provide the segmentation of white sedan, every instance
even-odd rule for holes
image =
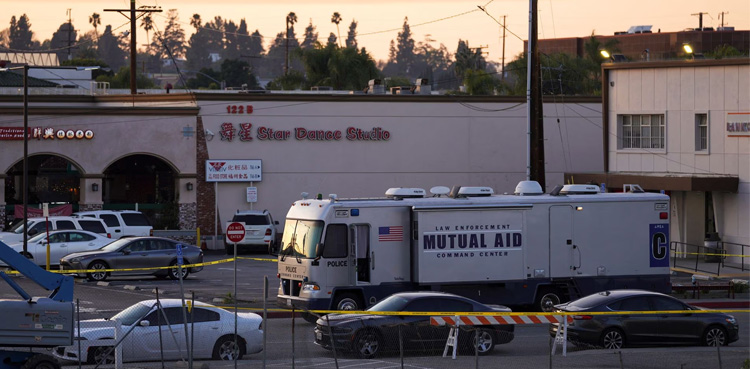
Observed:
[[[109,321],[119,321],[123,336],[132,329],[121,344],[122,358],[123,362],[147,361],[161,360],[163,351],[164,360],[188,359],[182,303],[180,299],[160,299],[162,310],[157,309],[156,300],[142,301],[131,306],[112,317]],[[256,313],[237,313],[237,338],[238,348],[234,343],[234,317],[233,313],[209,304],[196,301],[190,312],[186,312],[188,334],[192,333],[194,340],[191,345],[194,359],[234,360],[235,356],[239,360],[246,354],[262,352],[262,318]],[[74,342],[81,343],[80,351],[77,344],[57,347],[53,351],[54,356],[61,360],[78,362],[80,353],[80,363],[114,363],[114,351],[109,349],[114,345],[114,327],[101,327],[104,319],[81,321],[80,340],[77,333]]]
[[[50,265],[58,265],[62,257],[75,252],[91,251],[100,249],[114,240],[96,233],[82,230],[57,230],[49,232],[49,241]],[[47,251],[47,233],[43,232],[27,240],[27,247],[26,256],[38,265],[46,265]],[[8,245],[18,252],[23,254],[23,242]],[[1,261],[0,265],[5,265]]]

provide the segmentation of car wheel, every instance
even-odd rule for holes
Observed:
[[[369,330],[360,330],[356,335],[353,341],[353,349],[360,358],[367,359],[373,358],[379,353],[381,342],[379,335],[376,331],[367,329]]]
[[[475,348],[479,355],[487,355],[491,353],[494,348],[496,343],[493,334],[489,331],[481,329],[477,332],[479,333],[472,332],[472,340],[471,351],[474,352]]]
[[[728,345],[727,334],[725,329],[719,326],[711,326],[706,329],[703,335],[702,343],[706,346],[713,346]]]
[[[600,343],[603,348],[610,349],[619,349],[625,346],[625,337],[622,331],[616,328],[609,328],[604,331],[600,339]]]
[[[540,296],[536,304],[536,306],[540,311],[545,312],[551,312],[555,311],[554,306],[561,303],[559,292],[552,290],[547,289],[547,290],[540,290]]]
[[[55,358],[45,354],[38,354],[33,356],[23,364],[20,368],[23,369],[60,369],[61,367]]]
[[[240,361],[245,353],[245,345],[243,340],[238,337],[237,344],[235,346],[234,337],[230,335],[226,335],[219,338],[215,344],[213,351],[212,358],[216,360],[232,361],[236,359]],[[239,348],[236,346],[239,345]]]
[[[170,263],[170,269],[168,269],[168,274],[169,278],[173,280],[177,280],[180,279],[180,269],[177,265],[177,261],[175,260]],[[182,273],[182,279],[186,279],[188,277],[189,273],[189,269],[190,268],[185,265],[183,265],[181,269]]]
[[[108,265],[102,261],[95,261],[86,268],[94,271],[86,273],[88,280],[95,281],[104,281],[108,277],[109,273],[103,270],[109,269]]]
[[[101,346],[97,347],[89,347],[88,352],[87,362],[90,364],[111,364],[115,362],[114,354],[114,350],[109,351],[111,347]]]
[[[348,293],[342,293],[336,300],[334,306],[335,310],[363,310],[363,303],[355,295]]]

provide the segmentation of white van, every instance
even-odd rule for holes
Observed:
[[[106,225],[104,221],[100,219],[83,219],[71,216],[53,216],[46,218],[40,217],[28,218],[28,227],[27,237],[30,238],[42,232],[58,230],[84,230],[100,234],[109,238],[115,238],[115,229]],[[17,223],[7,232],[0,232],[0,241],[9,244],[23,242],[23,235],[25,228],[22,220]]]
[[[103,220],[106,225],[114,230],[112,238],[118,239],[124,236],[153,236],[153,228],[148,219],[144,214],[139,211],[127,210],[98,210],[96,211],[87,211],[77,212],[73,214],[74,217],[83,218],[97,218]]]

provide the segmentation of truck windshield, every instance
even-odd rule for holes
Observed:
[[[315,246],[319,243],[323,228],[323,221],[317,221],[287,219],[285,224],[280,253],[281,257],[291,256],[297,258],[304,258],[308,259],[315,258]]]

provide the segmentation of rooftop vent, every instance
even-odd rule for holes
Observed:
[[[494,190],[489,187],[461,187],[458,191],[457,197],[481,197],[490,196],[494,194]]]
[[[600,193],[600,189],[598,185],[578,184],[573,184],[571,185],[566,185],[560,190],[560,194],[567,195],[592,194],[596,194]]]
[[[520,196],[539,195],[544,193],[542,189],[540,184],[536,181],[522,181],[518,183],[515,189],[515,194]]]
[[[390,188],[385,192],[386,197],[395,199],[412,198],[421,198],[425,197],[426,191],[420,188]]]
[[[367,93],[370,94],[381,94],[379,95],[385,94],[385,87],[382,83],[380,79],[371,79],[373,80],[369,80],[368,85]]]

